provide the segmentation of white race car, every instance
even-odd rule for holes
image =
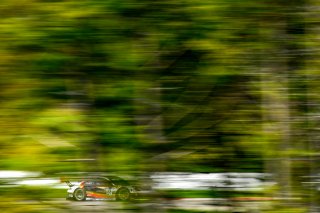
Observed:
[[[67,191],[67,199],[70,199],[78,201],[91,200],[112,199],[113,200],[127,201],[136,197],[138,193],[135,187],[132,186],[125,180],[116,176],[101,176],[97,177],[77,178],[79,180],[75,182],[68,180],[63,180],[68,184],[69,188]]]

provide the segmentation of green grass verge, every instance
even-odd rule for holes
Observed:
[[[246,191],[241,192],[225,190],[162,190],[158,192],[160,193],[159,194],[166,198],[227,198],[248,197],[260,197],[264,196],[264,192],[260,191],[256,192],[244,192]]]

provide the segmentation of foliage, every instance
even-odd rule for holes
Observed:
[[[75,171],[93,171],[133,173],[159,171],[225,172],[236,171],[273,173],[280,184],[278,193],[288,198],[297,192],[302,197],[304,192],[299,185],[301,175],[318,172],[315,162],[318,149],[317,141],[319,89],[318,74],[318,21],[316,1],[275,1],[183,0],[143,1],[133,0],[119,1],[32,0],[26,1],[2,0],[0,4],[1,21],[0,48],[0,93],[1,101],[0,168],[42,171],[47,174]],[[76,159],[88,159],[83,162]]]

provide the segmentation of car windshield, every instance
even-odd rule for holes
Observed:
[[[128,185],[128,182],[125,180],[116,176],[108,176],[107,178],[111,180],[114,184],[119,185]]]

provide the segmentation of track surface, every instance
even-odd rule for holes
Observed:
[[[260,210],[266,208],[270,202],[266,201],[262,201],[232,202],[225,199],[209,198],[189,198],[187,199],[155,199],[151,201],[143,201],[141,200],[129,202],[105,201],[83,201],[79,202],[73,201],[69,201],[62,199],[55,199],[41,202],[41,204],[47,208],[51,212],[57,212],[61,213],[68,212],[113,212],[130,213],[137,212],[160,213],[168,212],[170,209],[193,210],[208,212],[260,212]]]

